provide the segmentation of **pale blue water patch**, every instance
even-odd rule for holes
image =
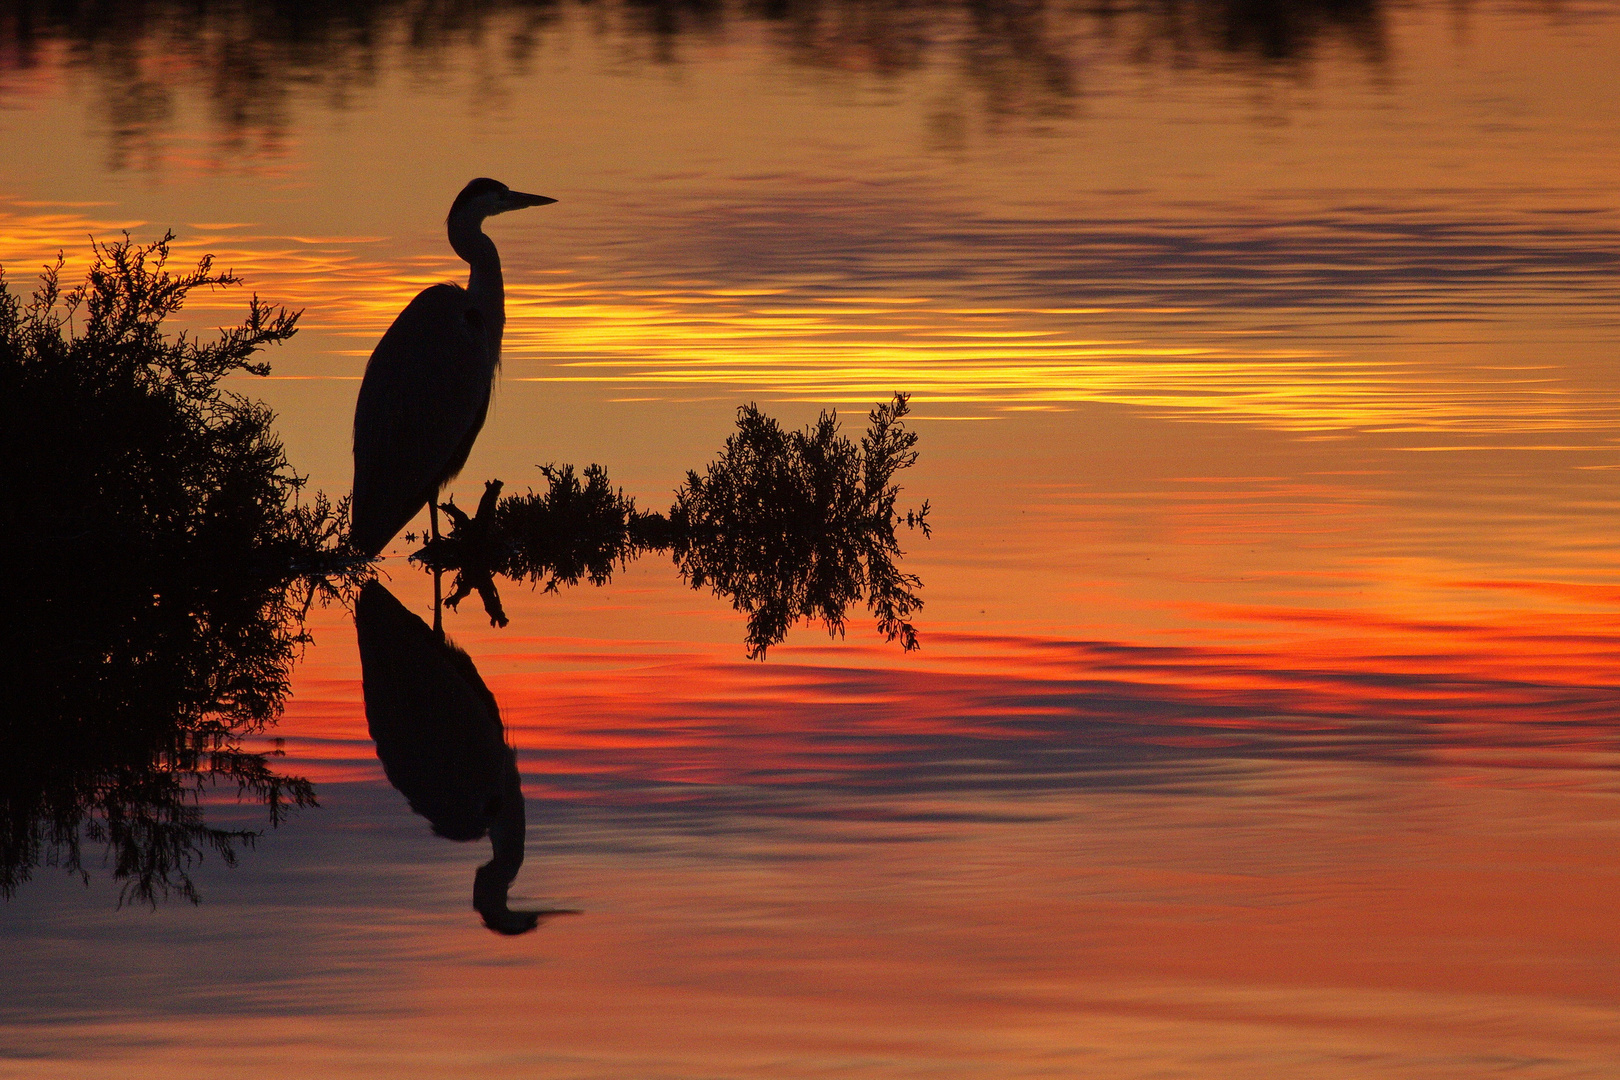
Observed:
[[[230,868],[211,854],[190,870],[203,902],[195,906],[173,897],[151,909],[136,904],[118,908],[118,888],[87,847],[90,884],[53,866],[41,866],[5,909],[0,930],[8,992],[0,1002],[0,1024],[41,1024],[52,1027],[131,1017],[305,1015],[373,1012],[397,1007],[379,991],[379,982],[412,964],[443,961],[422,926],[477,924],[470,903],[472,871],[481,853],[438,841],[406,810],[394,789],[375,783],[320,784],[321,807],[305,809],[265,835]],[[226,805],[208,809],[209,823],[218,827],[265,828],[262,816]]]

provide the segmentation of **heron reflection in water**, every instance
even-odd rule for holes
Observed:
[[[369,358],[358,397],[354,421],[354,468],[351,545],[366,556],[375,556],[427,503],[433,536],[437,536],[436,494],[459,473],[486,418],[500,355],[504,321],[504,287],[499,252],[481,227],[486,218],[509,211],[552,203],[555,199],[514,191],[498,181],[481,177],[470,181],[453,202],[447,221],[448,238],[454,251],[471,266],[467,288],[442,283],[420,292],[389,327]]]
[[[523,862],[526,827],[524,803],[514,751],[507,743],[497,704],[468,655],[407,609],[381,584],[373,580],[362,590],[355,608],[368,727],[389,782],[406,797],[413,812],[427,818],[435,835],[465,843],[489,835],[494,856],[476,872],[472,901],[489,929],[509,936],[532,931],[548,916],[575,913],[565,909],[511,910],[507,893]]]

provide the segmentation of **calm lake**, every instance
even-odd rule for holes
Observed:
[[[919,461],[899,476],[901,513],[928,500],[931,535],[900,527],[901,570],[920,577],[919,650],[906,652],[856,603],[840,636],[807,622],[752,660],[742,613],[657,553],[555,592],[503,580],[504,628],[472,596],[442,622],[497,704],[522,790],[518,832],[457,841],[403,776],[452,752],[366,715],[361,650],[392,658],[399,701],[434,700],[433,585],[403,534],[387,549],[373,624],[342,603],[312,606],[280,719],[242,741],[315,793],[277,825],[229,783],[199,793],[209,824],[263,834],[229,860],[210,848],[184,870],[195,888],[138,898],[92,839],[75,874],[44,855],[0,906],[0,1077],[848,1078],[1620,1077],[1620,4],[1607,0],[1099,0],[634,0],[153,3],[0,5],[0,264],[19,295],[61,250],[76,281],[96,240],[175,238],[176,267],[210,253],[246,286],[200,293],[165,326],[208,335],[243,318],[250,295],[305,313],[266,377],[231,376],[230,389],[265,402],[308,490],[347,495],[355,398],[371,348],[418,290],[468,273],[444,237],[451,200],[476,175],[559,201],[489,222],[507,279],[504,363],[490,417],[450,495],[470,511],[489,479],[543,488],[542,465],[596,463],[642,508],[667,510],[678,485],[717,456],[747,403],[799,430],[830,409],[857,440],[873,407],[908,392]],[[524,934],[490,932],[488,863],[513,870],[512,911],[568,910]]]

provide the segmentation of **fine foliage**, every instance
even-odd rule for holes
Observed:
[[[204,560],[233,563],[295,548],[299,534],[286,514],[303,483],[287,462],[267,408],[221,387],[223,378],[237,372],[265,375],[269,367],[254,354],[295,334],[298,313],[270,309],[254,296],[244,321],[207,342],[186,334],[168,337],[160,324],[181,307],[191,290],[239,284],[237,277],[213,271],[208,257],[186,274],[167,272],[168,237],[145,247],[125,241],[95,246],[95,262],[84,283],[64,293],[58,282],[58,266],[46,270],[31,302],[25,304],[0,280],[0,396],[6,416],[0,447],[32,499],[0,503],[0,522],[103,567],[171,568]]]
[[[908,397],[901,393],[869,413],[870,426],[857,445],[840,434],[836,414],[824,414],[805,432],[788,432],[752,404],[739,410],[736,432],[704,473],[690,472],[668,516],[638,510],[597,464],[586,468],[583,484],[570,466],[542,466],[548,490],[500,498],[501,482],[489,481],[475,517],[446,503],[451,531],[413,556],[431,569],[456,571],[451,606],[477,590],[494,625],[507,625],[493,575],[542,584],[549,591],[585,580],[600,586],[632,559],[649,550],[671,550],[677,569],[694,588],[709,588],[747,615],[745,641],[749,657],[762,658],[799,620],[819,620],[835,635],[843,634],[848,606],[864,600],[886,638],[914,650],[919,640],[909,617],[921,607],[918,578],[897,569],[902,553],[895,534],[901,524],[929,533],[927,503],[902,515],[894,509],[900,489],[893,478],[917,461],[916,434],[904,428]]]
[[[922,607],[919,579],[895,566],[902,554],[894,530],[903,521],[927,531],[927,503],[902,519],[894,510],[899,491],[893,476],[915,463],[917,435],[904,427],[908,395],[896,394],[893,400],[870,411],[870,426],[858,445],[840,434],[836,413],[825,413],[806,431],[788,432],[753,404],[739,409],[736,433],[729,437],[720,456],[704,473],[690,472],[670,516],[676,566],[695,588],[708,587],[746,614],[749,655],[760,659],[799,619],[821,621],[832,635],[843,635],[847,605],[865,599],[887,641],[899,639],[904,650],[916,649],[919,639],[909,617]]]
[[[502,572],[518,580],[545,581],[546,591],[556,591],[559,585],[577,585],[583,578],[594,585],[606,584],[614,570],[623,566],[642,548],[647,518],[621,490],[613,488],[602,466],[594,464],[585,467],[583,484],[571,465],[547,465],[540,467],[547,483],[546,491],[508,497],[497,504],[496,526],[513,541],[511,558]]]
[[[187,868],[210,851],[228,864],[256,832],[210,828],[198,803],[201,792],[222,783],[266,807],[271,821],[315,798],[308,782],[272,772],[266,754],[245,751],[240,740],[277,719],[302,637],[300,617],[312,598],[351,591],[356,581],[336,550],[347,509],[319,495],[306,499],[271,427],[271,411],[221,385],[233,372],[266,373],[260,351],[293,335],[298,316],[251,299],[245,319],[209,340],[165,333],[162,326],[193,290],[238,284],[205,259],[191,272],[170,273],[168,237],[144,247],[124,241],[94,246],[94,264],[83,284],[63,291],[56,266],[46,270],[31,300],[24,303],[0,278],[0,457],[13,469],[14,489],[0,504],[0,525],[17,569],[10,595],[18,601],[0,658],[8,698],[0,709],[0,895],[10,895],[42,861],[86,873],[85,842],[101,845],[126,900],[152,902],[171,891],[197,899]],[[336,569],[336,578],[299,577],[324,565]]]
[[[476,590],[494,626],[508,625],[493,576],[497,574],[543,586],[548,593],[587,580],[594,585],[605,585],[616,571],[649,547],[668,545],[660,542],[668,530],[665,518],[636,510],[634,501],[612,486],[600,465],[587,466],[583,484],[571,465],[540,467],[548,488],[501,498],[502,481],[489,480],[474,517],[470,517],[452,502],[441,505],[449,524],[449,533],[429,542],[412,558],[435,570],[453,570],[457,573],[446,603],[453,608]]]

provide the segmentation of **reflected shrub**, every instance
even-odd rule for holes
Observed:
[[[542,582],[548,591],[556,591],[559,585],[576,585],[583,579],[600,586],[639,552],[659,543],[667,532],[659,515],[638,511],[633,501],[611,485],[603,467],[593,464],[585,468],[582,482],[571,465],[541,465],[548,488],[501,500],[497,510],[497,526],[514,539],[511,556],[503,572],[517,579]]]
[[[470,517],[453,503],[440,504],[449,521],[449,533],[427,543],[411,558],[433,569],[456,571],[452,591],[445,601],[452,609],[476,590],[494,626],[509,624],[492,577],[497,574],[543,587],[547,593],[588,580],[592,585],[605,585],[616,571],[648,548],[667,546],[668,523],[661,515],[638,512],[633,501],[609,484],[604,468],[593,464],[585,469],[583,483],[572,465],[540,465],[548,488],[501,499],[502,481],[488,481],[475,516]]]
[[[1387,52],[1384,3],[1379,0],[1151,0],[1142,6],[1143,21],[1137,30],[1138,58],[1144,61],[1191,57],[1206,52],[1245,58],[1260,65],[1288,67],[1311,58],[1323,42],[1340,41],[1350,44],[1368,63],[1383,63]]]

